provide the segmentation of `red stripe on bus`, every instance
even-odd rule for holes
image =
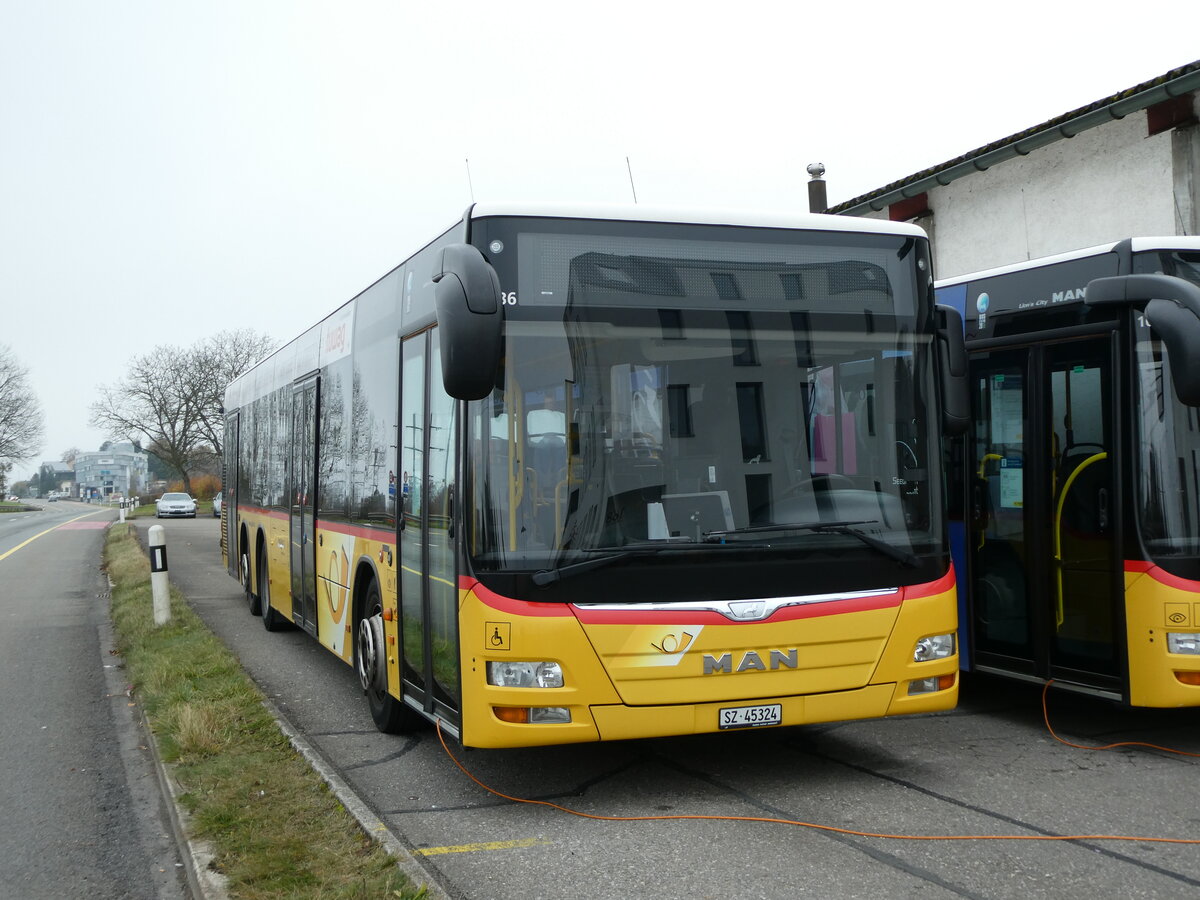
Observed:
[[[730,624],[731,620],[718,612],[702,610],[648,610],[590,609],[559,603],[540,603],[518,600],[500,595],[488,589],[475,579],[464,576],[459,578],[459,590],[472,591],[483,604],[498,611],[515,616],[554,617],[574,615],[584,624],[657,624],[666,620],[680,624]],[[778,622],[898,607],[904,600],[936,595],[954,588],[954,574],[952,570],[934,582],[904,588],[899,592],[785,607],[764,621]]]
[[[905,599],[915,599],[923,597],[933,596],[947,592],[955,588],[956,578],[954,567],[952,563],[946,574],[940,578],[932,582],[908,586],[903,589]]]
[[[894,593],[805,604],[781,608],[768,618],[741,622],[729,618],[718,612],[702,610],[599,610],[574,607],[575,616],[584,624],[658,624],[667,623],[685,625],[717,625],[774,623],[898,607],[901,602],[900,593]]]
[[[500,612],[515,616],[540,617],[563,617],[572,615],[568,605],[559,603],[539,603],[517,600],[494,593],[477,580],[467,577],[459,577],[459,590],[473,591],[476,597],[485,605]]]
[[[362,526],[339,522],[333,522],[323,519],[316,519],[316,530],[346,535],[367,540],[375,540],[390,544],[395,543],[395,526]],[[239,511],[243,513],[252,513],[287,522],[290,518],[289,513],[281,511],[247,506],[239,506]]]
[[[1125,560],[1124,567],[1126,572],[1141,574],[1146,574],[1156,581],[1170,587],[1194,593],[1200,593],[1200,581],[1182,578],[1167,572],[1155,564],[1142,560]]]

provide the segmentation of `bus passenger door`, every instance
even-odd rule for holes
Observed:
[[[457,617],[458,599],[456,549],[453,520],[456,483],[456,402],[445,393],[442,382],[437,328],[402,341],[400,433],[401,507],[399,520],[401,633],[403,691],[408,697],[421,701],[423,709],[457,723],[459,707],[459,659]]]
[[[225,415],[223,438],[223,460],[221,492],[222,496],[222,528],[220,542],[225,555],[228,574],[240,581],[244,574],[241,570],[237,524],[237,492],[239,451],[239,415],[236,411]]]
[[[1118,494],[1115,481],[1113,418],[1115,381],[1112,362],[1112,337],[1104,336],[972,353],[971,365],[974,417],[973,475],[968,493],[972,656],[978,668],[1066,681],[1106,691],[1120,691],[1121,628]]]
[[[291,447],[292,491],[290,506],[290,527],[292,598],[292,619],[311,634],[316,635],[316,589],[314,516],[316,499],[317,395],[318,378],[314,377],[295,386],[293,398],[293,442]]]

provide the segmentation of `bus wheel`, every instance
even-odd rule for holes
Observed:
[[[411,730],[419,720],[416,713],[387,691],[387,658],[379,586],[372,580],[365,599],[362,616],[355,631],[355,665],[362,688],[366,694],[373,720],[379,731],[386,733],[401,733]]]
[[[259,589],[258,596],[264,628],[269,632],[275,632],[282,629],[284,622],[283,618],[270,604],[270,595],[268,565],[264,561],[259,568]]]
[[[245,597],[249,610],[252,615],[261,615],[261,609],[260,599],[251,588],[251,581],[248,552],[243,552],[241,559],[241,579],[245,593]]]

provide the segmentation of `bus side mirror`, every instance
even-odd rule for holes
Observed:
[[[496,273],[477,248],[466,244],[453,244],[444,249],[433,277],[441,353],[443,382],[447,394],[457,399],[468,400],[482,399],[493,391],[503,346],[503,322],[500,283]]]
[[[943,432],[950,436],[958,436],[966,433],[970,423],[969,394],[967,375],[967,359],[962,318],[956,308],[938,303],[934,308],[937,319],[937,356],[943,406]]]
[[[1200,406],[1200,287],[1174,276],[1147,274],[1098,278],[1088,283],[1084,302],[1090,306],[1145,303],[1145,316],[1166,347],[1175,391],[1180,401],[1189,406]]]

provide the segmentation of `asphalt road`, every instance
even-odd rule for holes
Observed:
[[[847,829],[839,832],[788,824],[710,819],[615,821],[581,818],[547,806],[517,804],[488,793],[461,773],[431,729],[406,738],[376,733],[352,671],[298,630],[269,635],[247,611],[239,587],[221,567],[217,521],[203,519],[165,521],[172,579],[288,718],[420,860],[448,895],[465,898],[777,898],[781,897],[998,898],[1194,897],[1200,889],[1200,845],[1148,842],[1042,840],[1067,835],[1118,835],[1200,840],[1199,759],[1149,750],[1076,750],[1054,740],[1043,723],[1040,688],[998,681],[968,679],[957,711],[937,715],[681,738],[529,750],[453,752],[477,777],[502,792],[605,816],[721,816],[783,819]],[[1051,722],[1060,735],[1083,745],[1140,739],[1200,754],[1200,710],[1133,711],[1071,695],[1050,693]],[[926,836],[984,836],[969,840],[912,840],[859,835],[847,831]],[[985,839],[1008,834],[1034,840]],[[154,519],[135,522],[144,531]]]
[[[79,898],[175,898],[184,896],[181,868],[151,758],[130,709],[118,658],[111,654],[107,582],[100,569],[103,529],[115,516],[112,510],[61,501],[34,513],[0,514],[0,744],[0,897],[24,900]]]

